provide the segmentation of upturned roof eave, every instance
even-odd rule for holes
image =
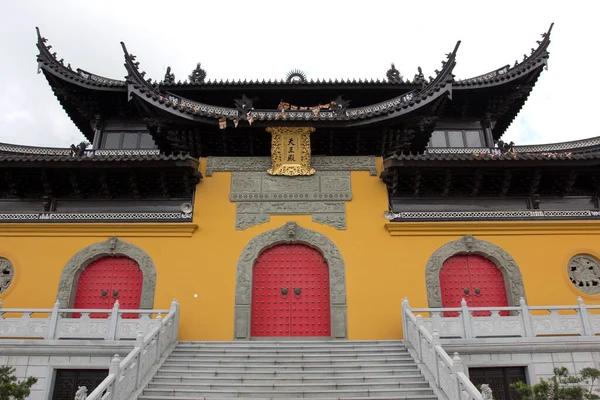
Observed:
[[[73,70],[68,63],[66,67],[63,60],[58,60],[56,54],[49,51],[53,46],[46,45],[47,39],[41,36],[40,30],[36,26],[37,38],[36,46],[40,52],[37,57],[38,65],[38,70],[43,69],[54,75],[59,79],[69,82],[87,89],[102,91],[124,91],[126,86],[125,81],[113,79],[90,73],[81,69]]]

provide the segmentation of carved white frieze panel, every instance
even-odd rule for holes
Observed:
[[[569,261],[568,268],[568,273],[571,283],[581,292],[592,295],[600,294],[600,262],[595,258],[589,255],[576,255]]]
[[[14,268],[12,264],[8,259],[0,257],[0,294],[4,293],[12,283],[14,279]]]
[[[314,222],[331,226],[342,230],[346,228],[345,201],[351,200],[352,196],[349,171],[332,171],[318,172],[314,175],[293,177],[281,176],[272,176],[261,170],[261,172],[232,172],[230,200],[236,202],[236,229],[243,230],[254,225],[269,221],[271,215],[292,215],[311,214]]]
[[[345,202],[352,199],[350,171],[368,171],[372,176],[376,176],[376,158],[367,156],[345,157],[316,156],[312,158],[312,166],[317,172],[312,176],[270,176],[266,171],[271,165],[270,157],[208,157],[206,175],[210,177],[214,171],[232,172],[231,181],[230,200],[238,203],[236,209],[236,230],[243,230],[255,225],[268,222],[271,215],[294,215],[310,214],[314,222],[331,226],[341,230],[346,229]]]

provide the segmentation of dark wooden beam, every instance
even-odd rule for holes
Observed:
[[[43,169],[40,173],[40,178],[44,192],[44,195],[49,196],[51,196],[53,192],[53,187],[52,182],[51,182],[47,171]]]
[[[413,180],[413,196],[416,197],[418,196],[420,190],[421,184],[421,177],[422,177],[419,169],[416,169]]]
[[[101,171],[99,175],[99,177],[100,193],[103,198],[110,199],[112,194],[108,177],[106,171]]]
[[[482,180],[482,176],[481,169],[477,168],[473,177],[472,185],[472,189],[470,195],[474,197],[478,195],[481,185],[483,178]]]
[[[529,188],[529,195],[533,195],[537,193],[541,179],[541,168],[536,166],[533,170],[532,176]]]
[[[141,194],[139,188],[139,184],[137,175],[134,171],[130,171],[128,177],[129,189],[134,198],[141,198]]]
[[[73,194],[75,197],[80,198],[82,197],[81,186],[80,188],[79,179],[77,173],[74,171],[69,171],[69,180]]]
[[[446,197],[449,193],[451,188],[452,180],[452,175],[449,168],[445,170],[442,192],[441,193],[442,197]]]
[[[566,195],[572,194],[571,193],[573,189],[578,175],[577,171],[573,168],[572,167],[569,171],[567,176],[565,180],[564,190]]]
[[[161,171],[159,175],[159,186],[161,193],[163,197],[168,198],[170,197],[170,193],[167,179],[165,171]]]
[[[505,169],[503,175],[500,191],[500,196],[506,196],[509,190],[512,178],[512,174],[510,169]]]

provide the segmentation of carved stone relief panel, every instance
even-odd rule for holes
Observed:
[[[330,281],[331,321],[332,337],[338,339],[347,339],[347,316],[345,270],[345,265],[337,246],[326,236],[317,232],[303,228],[294,222],[288,222],[282,227],[265,232],[253,238],[246,246],[241,254],[237,264],[234,325],[234,339],[249,339],[251,314],[250,310],[252,291],[252,277],[254,264],[261,252],[270,247],[283,243],[297,243],[309,245],[322,253],[329,267]]]
[[[14,279],[14,268],[12,264],[8,259],[0,257],[0,294],[4,293],[10,286]]]
[[[475,238],[471,235],[465,235],[461,239],[450,242],[444,245],[434,252],[427,262],[426,269],[426,283],[429,307],[433,308],[442,307],[439,274],[444,262],[449,258],[455,255],[462,254],[475,254],[480,255],[492,261],[500,270],[504,277],[507,290],[507,296],[510,306],[518,306],[521,297],[525,298],[525,291],[521,273],[518,266],[513,258],[505,251],[501,248],[489,242]]]
[[[376,176],[376,158],[367,156],[345,157],[316,156],[312,158],[312,166],[316,171],[315,175],[290,177],[269,175],[266,171],[270,166],[271,159],[267,157],[208,157],[206,175],[210,177],[214,171],[232,171],[231,180],[230,201],[237,202],[235,229],[241,230],[270,221],[270,215],[310,214],[314,222],[328,225],[341,230],[346,229],[345,202],[352,199],[350,171],[357,170],[365,170]]]
[[[242,230],[257,224],[269,221],[271,215],[311,214],[314,221],[340,229],[346,229],[345,201],[351,200],[352,196],[349,171],[320,171],[311,176],[290,177],[284,176],[273,176],[263,172],[232,172],[230,200],[237,202],[236,209],[236,229]]]
[[[569,262],[568,267],[568,274],[570,280],[576,289],[586,294],[593,295],[600,294],[600,263],[596,258],[589,255],[582,254],[574,256]]]

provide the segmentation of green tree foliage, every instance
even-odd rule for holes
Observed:
[[[594,393],[600,390],[594,388],[594,384],[600,377],[600,370],[593,368],[583,368],[578,375],[570,375],[566,367],[554,368],[554,376],[548,380],[540,379],[540,382],[532,386],[527,385],[523,382],[518,382],[511,385],[519,394],[522,400],[587,400],[600,399],[600,397]],[[590,385],[587,387],[580,385],[583,383]]]
[[[22,400],[29,396],[32,386],[36,383],[38,379],[34,377],[29,377],[21,381],[17,381],[17,379],[14,375],[15,369],[7,366],[0,366],[0,400]]]

